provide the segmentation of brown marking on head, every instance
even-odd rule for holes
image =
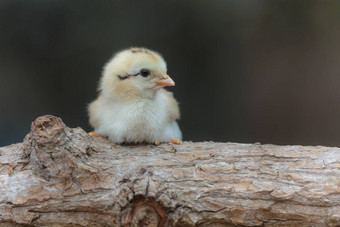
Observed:
[[[159,53],[149,50],[145,48],[142,48],[134,47],[129,49],[131,52],[132,53],[137,54],[137,53],[141,54],[145,54],[149,56],[147,57],[152,57],[150,58],[154,61],[160,60],[158,59],[162,58]]]
[[[150,51],[144,48],[139,48],[133,47],[135,48],[130,48],[130,51],[133,53],[143,53],[152,54]]]

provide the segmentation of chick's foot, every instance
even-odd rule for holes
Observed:
[[[180,140],[175,138],[171,138],[169,143],[172,144],[181,144],[181,141]]]
[[[97,133],[93,132],[89,132],[88,134],[93,137],[100,137],[101,135]]]

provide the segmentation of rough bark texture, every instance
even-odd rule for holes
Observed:
[[[61,119],[51,116],[43,116],[33,122],[31,130],[22,143],[0,148],[0,226],[211,226],[340,226],[340,148],[316,147],[202,142],[198,143],[186,142],[180,145],[114,145],[104,138],[93,138],[80,128],[71,129],[65,126]]]

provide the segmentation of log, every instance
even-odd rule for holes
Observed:
[[[0,226],[208,226],[212,227],[223,226],[340,226],[340,149],[320,146],[281,146],[271,145],[203,142],[184,142],[180,145],[162,144],[158,146],[152,145],[116,145],[101,137],[92,137],[80,128],[69,128],[57,117],[48,115],[37,118],[32,124],[31,130],[22,143],[0,148]]]

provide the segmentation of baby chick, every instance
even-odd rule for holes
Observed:
[[[90,124],[94,127],[95,132],[103,136],[107,136],[112,143],[139,143],[144,142],[151,143],[170,142],[177,143],[182,138],[182,134],[176,121],[180,116],[178,104],[172,94],[163,88],[165,86],[175,86],[174,81],[166,74],[167,70],[166,62],[158,53],[144,48],[129,48],[118,53],[105,65],[99,86],[99,97],[88,106],[89,118]]]

